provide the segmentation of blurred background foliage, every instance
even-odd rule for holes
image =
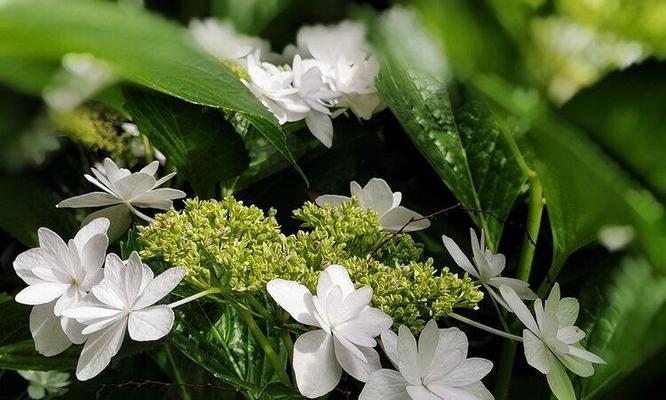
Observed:
[[[22,285],[11,269],[14,256],[35,243],[37,227],[47,226],[66,236],[76,230],[84,215],[53,208],[59,200],[84,191],[82,174],[103,157],[111,155],[128,166],[143,165],[154,158],[153,146],[166,156],[167,168],[179,169],[177,185],[205,199],[228,193],[266,209],[276,207],[279,222],[289,230],[297,226],[288,212],[319,193],[346,193],[349,181],[385,177],[394,189],[402,191],[408,207],[428,214],[460,201],[464,206],[494,213],[456,211],[433,222],[432,229],[416,234],[430,256],[450,265],[439,238],[442,233],[464,239],[471,223],[485,229],[490,244],[507,255],[513,275],[525,228],[527,187],[537,182],[523,172],[533,168],[543,189],[545,208],[530,283],[544,293],[556,278],[569,296],[579,296],[588,349],[609,361],[591,378],[575,382],[580,399],[653,399],[666,367],[666,218],[666,7],[664,0],[436,0],[390,1],[296,0],[66,1],[28,0],[0,3],[0,292],[15,293]],[[190,19],[208,16],[231,20],[239,31],[269,39],[276,52],[292,41],[300,25],[354,18],[366,22],[382,68],[376,84],[389,108],[370,121],[336,118],[333,148],[327,151],[297,124],[281,128],[245,90],[232,72],[195,50],[185,38],[184,27]],[[214,366],[178,350],[178,334],[172,343],[158,343],[141,356],[127,357],[141,349],[129,346],[109,370],[91,382],[74,384],[66,399],[115,398],[128,394],[145,398],[241,398],[215,386]],[[69,369],[75,354],[45,360],[33,353],[26,323],[28,310],[3,297],[0,316],[0,381],[2,398],[20,398],[26,385],[11,369]],[[509,399],[547,398],[545,383],[522,360],[516,363]],[[71,53],[91,55],[108,66],[109,73],[91,78],[66,61]],[[497,361],[501,341],[470,331],[474,353]],[[118,385],[128,381],[188,382],[192,386]],[[222,321],[195,321],[214,330],[234,335]],[[75,106],[64,110],[53,106],[64,92]],[[122,125],[130,120],[139,125],[142,136],[135,136]],[[476,318],[493,324],[492,310],[481,309]],[[267,398],[294,398],[275,389]],[[252,344],[247,344],[247,359],[252,360]]]

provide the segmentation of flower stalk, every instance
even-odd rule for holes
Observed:
[[[167,305],[172,309],[206,296],[212,294],[222,293],[222,290],[219,288],[211,288],[195,294],[177,301]]]
[[[488,326],[481,323],[477,322],[455,313],[450,313],[449,316],[450,317],[464,323],[474,327],[496,335],[516,342],[521,342],[523,341],[522,337],[505,332]]]

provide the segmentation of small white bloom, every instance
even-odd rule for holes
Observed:
[[[120,125],[124,132],[132,136],[130,147],[132,155],[138,158],[145,156],[145,144],[140,132],[136,124],[129,122],[125,122]],[[161,166],[165,166],[166,159],[165,155],[153,146],[152,148],[153,156],[159,163]],[[103,167],[98,169],[103,172]]]
[[[366,40],[365,26],[356,22],[344,21],[337,25],[326,26],[322,25],[301,27],[297,35],[298,53],[305,56],[310,55],[316,60],[326,82],[332,90],[338,92],[342,95],[338,106],[350,108],[354,114],[363,119],[369,119],[373,112],[377,111],[380,101],[374,82],[379,70],[379,66]]]
[[[311,109],[302,99],[298,94],[298,90],[293,86],[294,74],[292,70],[287,66],[280,68],[267,62],[260,62],[260,51],[247,55],[247,71],[251,81],[242,81],[248,88],[277,119],[280,124],[298,121],[304,118]]]
[[[171,292],[185,276],[186,272],[185,268],[171,268],[156,277],[148,266],[142,263],[137,253],[133,252],[127,261],[123,262],[116,254],[107,255],[104,271],[104,279],[96,286],[92,288],[92,295],[88,297],[85,305],[63,311],[63,315],[74,319],[86,326],[82,331],[87,338],[78,362],[76,375],[79,380],[87,380],[99,374],[109,363],[112,357],[116,355],[122,344],[126,329],[132,339],[138,341],[148,341],[160,339],[169,333],[174,321],[173,310],[167,305],[153,305],[158,301]]]
[[[444,235],[442,237],[443,242],[447,250],[457,264],[464,270],[479,281],[489,293],[492,296],[501,304],[508,309],[510,309],[503,299],[493,288],[498,288],[503,285],[510,287],[518,294],[520,298],[527,300],[533,300],[537,298],[536,294],[530,289],[528,283],[518,279],[501,277],[500,275],[505,267],[505,256],[502,254],[493,254],[490,250],[485,247],[485,242],[483,231],[481,232],[480,243],[474,230],[470,228],[471,244],[474,264],[469,260],[461,250],[459,246],[450,238]]]
[[[332,147],[333,127],[329,107],[332,107],[339,94],[329,89],[324,83],[322,75],[317,63],[312,60],[302,60],[300,56],[296,55],[293,60],[294,87],[298,90],[299,95],[305,104],[310,108],[310,112],[306,113],[305,120],[306,124],[313,135],[328,148]]]
[[[64,310],[78,303],[85,297],[87,292],[102,279],[102,267],[108,244],[106,233],[109,227],[109,221],[103,217],[86,224],[67,245],[57,234],[46,228],[38,229],[39,247],[21,253],[14,262],[14,268],[18,276],[30,285],[16,295],[15,300],[20,303],[34,306],[30,316],[30,327],[37,351],[43,355],[50,356],[60,353],[73,343],[82,343],[84,339],[80,332],[81,328],[76,322],[66,318],[60,318]]]
[[[377,343],[374,338],[393,324],[391,318],[380,310],[369,306],[372,296],[372,289],[366,286],[356,290],[345,268],[339,265],[331,265],[319,275],[316,295],[312,295],[306,287],[296,282],[277,279],[268,282],[267,289],[272,298],[297,321],[303,324],[320,328],[301,335],[296,341],[294,347],[293,366],[296,380],[300,393],[309,398],[322,396],[334,389],[341,377],[342,369],[360,381],[366,381],[371,373],[381,368],[378,353],[373,349]]]
[[[151,219],[136,208],[152,208],[162,210],[167,210],[173,207],[173,200],[182,198],[187,195],[181,190],[169,188],[158,188],[174,176],[175,172],[167,175],[156,181],[155,176],[160,163],[156,160],[137,172],[133,173],[127,169],[119,168],[111,159],[105,158],[103,170],[94,166],[91,170],[94,176],[84,175],[87,180],[103,190],[102,192],[93,192],[67,199],[59,203],[56,207],[63,208],[98,207],[110,206],[95,214],[101,213],[110,218],[112,223],[131,212],[145,220],[152,221]]]
[[[267,53],[270,49],[268,42],[259,38],[244,35],[237,32],[231,22],[227,21],[220,21],[213,18],[201,20],[191,20],[189,27],[192,36],[201,48],[219,60],[233,62],[240,65],[245,65],[245,58],[255,50],[259,50],[263,53]]]
[[[60,396],[67,392],[66,386],[67,386],[71,383],[69,380],[70,375],[67,373],[56,371],[33,371],[27,370],[25,371],[17,371],[23,378],[29,381],[29,385],[27,391],[30,398],[38,400],[44,398],[47,394],[50,396]]]
[[[610,252],[615,252],[623,249],[630,243],[632,242],[635,236],[635,231],[633,227],[628,225],[608,225],[601,228],[598,233],[598,238],[601,244]]]
[[[593,363],[606,363],[600,357],[584,349],[578,342],[585,337],[585,333],[579,328],[574,325],[579,313],[579,302],[574,298],[560,298],[559,284],[555,284],[543,306],[541,299],[537,299],[534,304],[535,319],[527,307],[509,286],[501,286],[500,291],[507,304],[527,329],[523,329],[523,343],[525,355],[527,362],[542,373],[547,375],[547,380],[553,392],[559,400],[575,399],[572,384],[566,373],[565,367],[581,377],[588,377],[594,374]]]
[[[457,328],[439,329],[435,321],[431,319],[421,333],[417,344],[415,337],[407,327],[401,325],[398,335],[389,330],[384,331],[381,336],[384,350],[392,363],[398,370],[381,369],[371,375],[359,397],[360,400],[454,400],[492,400],[493,396],[485,387],[481,381],[492,369],[492,362],[479,358],[467,358],[468,342],[466,335]]]
[[[402,198],[401,192],[392,192],[388,184],[383,179],[377,178],[373,178],[362,188],[355,180],[350,183],[351,196],[357,196],[359,200],[359,206],[364,209],[372,209],[378,213],[381,227],[387,231],[398,231],[404,227],[403,232],[410,232],[425,229],[430,226],[430,222],[421,215],[400,205]],[[321,195],[314,202],[320,206],[329,205],[336,207],[351,200],[350,197],[335,195]],[[405,226],[412,219],[415,221]]]

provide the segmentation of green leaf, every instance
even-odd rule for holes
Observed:
[[[59,200],[55,197],[52,190],[41,180],[28,174],[18,176],[0,175],[0,198],[3,199],[0,209],[0,228],[27,246],[33,246],[37,244],[37,231],[39,227],[47,227],[66,237],[71,237],[78,225],[71,214],[55,208]]]
[[[168,162],[173,163],[186,177],[198,194],[203,197],[209,197],[214,194],[216,184],[238,175],[247,168],[249,159],[244,143],[231,125],[226,122],[219,111],[190,104],[174,98],[155,93],[126,88],[123,92],[126,100],[125,108],[138,126],[140,131],[149,138],[152,144],[166,154]]]
[[[59,63],[52,61],[46,61],[39,59],[34,59],[12,56],[0,55],[0,82],[7,86],[19,92],[37,97],[41,97],[43,89],[50,83],[54,75],[60,68]]]
[[[589,400],[597,398],[610,390],[633,372],[640,370],[643,363],[666,347],[666,278],[662,275],[655,273],[652,268],[643,258],[628,258],[622,260],[606,281],[602,280],[601,284],[587,285],[580,297],[582,314],[580,327],[586,332],[587,349],[603,357],[607,364],[595,366],[595,373],[592,377],[582,380],[581,400]]]
[[[564,106],[563,112],[571,120],[586,131],[599,143],[626,166],[658,195],[662,198],[666,198],[666,158],[663,153],[666,148],[666,104],[663,100],[666,96],[666,83],[662,78],[666,70],[666,63],[649,62],[610,75],[597,84],[580,92]]]
[[[54,357],[46,357],[41,355],[36,352],[32,339],[27,340],[0,347],[0,369],[21,370],[37,370],[42,371],[57,370],[62,371],[75,369],[78,357],[77,350],[71,348],[59,355]],[[25,318],[28,318],[26,314]]]
[[[413,46],[418,49],[432,48],[424,34],[415,34],[417,26],[408,22],[409,15],[389,14],[380,25],[377,41],[381,54],[381,69],[377,84],[380,93],[415,145],[465,208],[482,210],[488,213],[470,212],[475,223],[485,231],[489,247],[497,249],[503,225],[487,213],[501,220],[506,218],[523,186],[524,178],[503,136],[503,130],[507,129],[485,106],[467,93],[452,90],[443,83],[436,71],[419,70],[416,66],[421,64],[418,60],[406,58],[401,49]]]
[[[251,94],[228,68],[202,52],[193,45],[185,29],[147,12],[130,7],[122,7],[117,3],[101,1],[73,0],[65,3],[45,0],[11,0],[0,3],[0,55],[6,54],[31,58],[58,59],[65,53],[89,53],[106,62],[123,78],[193,103],[235,111],[246,117],[295,167],[303,175],[286,145],[286,135],[272,114]]]

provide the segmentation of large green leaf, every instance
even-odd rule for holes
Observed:
[[[186,30],[149,13],[130,7],[123,7],[116,3],[103,1],[75,0],[64,2],[44,0],[11,0],[0,3],[0,55],[24,56],[30,58],[58,59],[65,53],[89,53],[108,63],[123,78],[190,102],[238,112],[247,118],[300,171],[286,144],[286,136],[276,120],[242,84],[238,78],[226,67],[197,49],[188,37]]]
[[[126,102],[124,107],[131,116],[141,132],[146,135],[155,146],[167,155],[167,160],[183,172],[199,196],[209,197],[214,193],[215,185],[227,179],[237,176],[247,168],[249,159],[244,143],[231,125],[226,122],[219,111],[190,104],[169,96],[133,89],[126,89],[123,91]]]
[[[597,398],[607,392],[633,372],[638,370],[649,358],[655,355],[666,346],[666,278],[654,273],[650,265],[643,259],[625,258],[607,281],[606,284],[588,285],[581,295],[581,328],[585,330],[587,335],[587,349],[602,356],[608,364],[596,366],[594,375],[582,381],[581,400],[588,400]]]
[[[520,192],[525,179],[513,157],[503,136],[503,130],[507,129],[481,102],[460,90],[449,89],[436,70],[427,71],[418,67],[422,61],[417,59],[418,51],[411,57],[405,55],[404,48],[433,49],[424,33],[416,35],[417,25],[409,22],[409,14],[393,12],[380,22],[376,41],[381,52],[381,69],[377,84],[380,93],[415,145],[465,208],[487,211],[469,213],[476,224],[484,230],[490,247],[497,248],[503,225],[494,218],[501,220],[506,218]],[[442,64],[442,60],[428,62]]]

